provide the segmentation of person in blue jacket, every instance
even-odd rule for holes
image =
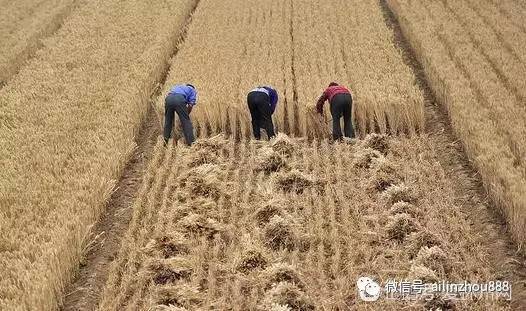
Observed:
[[[276,108],[278,100],[278,94],[276,90],[269,86],[260,86],[248,92],[247,101],[252,120],[253,133],[256,140],[261,140],[261,127],[265,130],[269,139],[275,137],[274,124],[273,126],[272,115]]]
[[[190,118],[190,114],[197,101],[197,92],[194,86],[190,84],[180,84],[172,87],[169,92],[165,100],[165,113],[164,136],[165,145],[166,145],[171,136],[174,121],[175,113],[178,115],[181,123],[184,136],[187,145],[191,145],[195,141],[193,130],[193,126]]]

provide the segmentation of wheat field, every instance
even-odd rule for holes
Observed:
[[[459,1],[423,1],[418,3],[398,0],[388,1],[401,22],[401,26],[421,61],[437,95],[446,106],[455,130],[462,140],[468,154],[480,172],[487,190],[499,204],[507,218],[515,239],[521,248],[526,236],[525,210],[526,206],[526,175],[525,152],[526,132],[524,75],[526,68],[524,53],[526,34],[516,21],[521,15],[521,10],[510,12],[503,8],[500,12],[495,4],[489,2],[482,4],[471,0]],[[509,9],[510,1],[505,1]]]
[[[0,166],[0,198],[2,204],[0,222],[0,310],[55,310],[62,300],[64,285],[74,276],[91,226],[99,217],[123,168],[128,155],[135,147],[134,136],[147,109],[148,101],[171,53],[193,2],[174,0],[153,5],[138,1],[127,1],[125,6],[116,1],[93,1],[75,11],[56,35],[48,38],[46,45],[0,92]],[[171,7],[180,7],[176,14],[166,12]],[[135,16],[130,22],[129,15]]]
[[[125,0],[0,0],[0,301],[0,310],[274,310],[521,310],[526,308],[526,261],[524,257],[526,189],[525,139],[526,135],[525,87],[526,5],[518,0],[457,1],[361,0],[173,0],[151,1]],[[380,299],[373,303],[360,300],[356,280],[369,275],[382,284],[393,279],[468,282],[509,281],[513,288],[513,299],[452,299],[439,294],[427,300]],[[173,129],[175,139],[165,147],[158,137],[163,125],[164,96],[175,83],[193,83],[199,92],[198,103],[191,115],[198,141],[191,147],[183,146],[178,125]],[[353,119],[358,138],[329,142],[331,118],[327,106],[320,117],[313,108],[319,96],[331,80],[349,87],[353,94]],[[274,118],[279,136],[271,141],[253,141],[246,94],[262,83],[277,88],[280,99]],[[124,217],[99,229],[108,212],[129,214],[129,224]],[[114,212],[114,194],[127,194],[131,203]],[[98,279],[97,287],[87,291],[81,278]],[[103,258],[102,268],[93,269],[89,258]],[[109,251],[104,245],[111,237],[119,243]],[[71,298],[90,296],[83,305]],[[124,178],[129,171],[137,172],[131,181]],[[147,163],[143,172],[134,158]],[[139,191],[130,192],[130,183],[138,184]]]
[[[62,0],[58,1],[54,0],[39,1],[31,0],[24,0],[22,1],[12,1],[2,5],[2,10],[0,13],[0,41],[2,44],[0,48],[0,87],[2,87],[39,48],[43,43],[40,41],[59,28],[62,22],[73,10],[78,1],[74,0]]]

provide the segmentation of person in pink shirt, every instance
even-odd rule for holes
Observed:
[[[328,87],[323,93],[318,100],[316,107],[318,113],[323,114],[323,104],[328,100],[330,104],[330,109],[333,120],[333,140],[340,140],[344,136],[350,138],[354,138],[354,131],[352,121],[352,96],[350,91],[343,86],[341,86],[334,82],[331,82]],[[341,117],[344,121],[344,133],[342,133],[340,122]]]

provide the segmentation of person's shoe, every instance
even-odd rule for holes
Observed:
[[[164,147],[167,147],[168,143],[168,139],[164,138]]]

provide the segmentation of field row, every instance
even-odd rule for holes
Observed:
[[[191,149],[170,145],[167,150],[159,144],[134,207],[134,216],[119,254],[116,258],[99,310],[327,310],[370,309],[370,305],[359,302],[355,283],[360,276],[372,276],[383,284],[390,279],[422,279],[429,282],[440,279],[481,281],[494,279],[498,270],[489,264],[480,264],[497,251],[483,242],[487,235],[472,228],[450,181],[441,167],[427,138],[392,140],[379,136],[369,136],[358,145],[320,143],[291,140],[282,134],[270,143],[247,142],[236,144],[219,136],[200,140]],[[507,302],[482,299],[458,302],[456,307],[467,310],[506,309]],[[382,299],[373,305],[388,310],[398,310],[403,307],[422,308],[422,303]],[[426,303],[427,307],[444,307],[449,304],[437,297]]]
[[[46,44],[39,52],[0,92],[0,206],[0,310],[56,310],[63,297],[63,287],[71,280],[79,262],[91,224],[97,221],[130,154],[135,146],[134,137],[147,109],[152,92],[161,79],[187,18],[197,1],[190,0],[173,0],[151,3],[133,0],[125,1],[112,0],[108,1],[90,1],[75,11],[55,35],[46,40]]]
[[[395,45],[392,31],[386,25],[378,1],[347,1],[343,0],[319,1],[302,1],[294,0],[293,26],[295,68],[299,101],[304,108],[314,102],[321,91],[331,79],[349,86],[355,93],[355,120],[357,127],[363,133],[373,132],[414,133],[423,130],[423,100],[422,93],[414,82],[415,78],[409,67],[404,63],[401,53]],[[331,16],[331,18],[320,18],[320,16]]]
[[[355,93],[355,120],[360,133],[372,132],[415,133],[423,129],[423,100],[421,92],[414,83],[414,77],[393,42],[392,33],[385,24],[379,5],[374,1],[352,1],[334,0],[323,2],[308,0],[231,1],[228,7],[213,1],[203,0],[200,4],[188,33],[185,45],[174,59],[165,90],[175,83],[188,81],[194,83],[200,91],[200,100],[193,114],[200,137],[223,133],[239,138],[251,137],[250,117],[246,104],[246,95],[253,88],[262,84],[270,84],[277,88],[281,97],[275,118],[279,130],[296,136],[327,137],[329,115],[322,119],[315,115],[313,107],[324,88],[333,80],[349,86]],[[327,15],[333,6],[340,8],[334,18],[330,20],[317,18],[318,14]],[[160,115],[164,108],[162,98],[157,104]]]
[[[9,3],[1,4],[0,19],[0,41],[2,44],[0,47],[0,87],[2,87],[20,68],[27,60],[32,55],[44,44],[42,40],[59,28],[63,21],[71,12],[76,5],[83,1],[71,0],[23,0],[21,1],[9,1]]]
[[[484,14],[496,9],[489,3],[475,3],[471,0],[455,1],[427,1],[416,3],[403,0],[393,0],[388,3],[397,16],[404,32],[416,52],[435,91],[439,100],[447,106],[454,129],[462,140],[469,156],[480,172],[486,187],[498,204],[502,206],[517,242],[520,246],[525,241],[526,177],[525,147],[526,139],[526,109],[524,105],[524,81],[522,77],[526,64],[521,57],[518,49],[511,48],[511,44],[522,44],[526,42],[525,34],[518,31],[516,26],[508,19],[502,17],[499,27]]]

